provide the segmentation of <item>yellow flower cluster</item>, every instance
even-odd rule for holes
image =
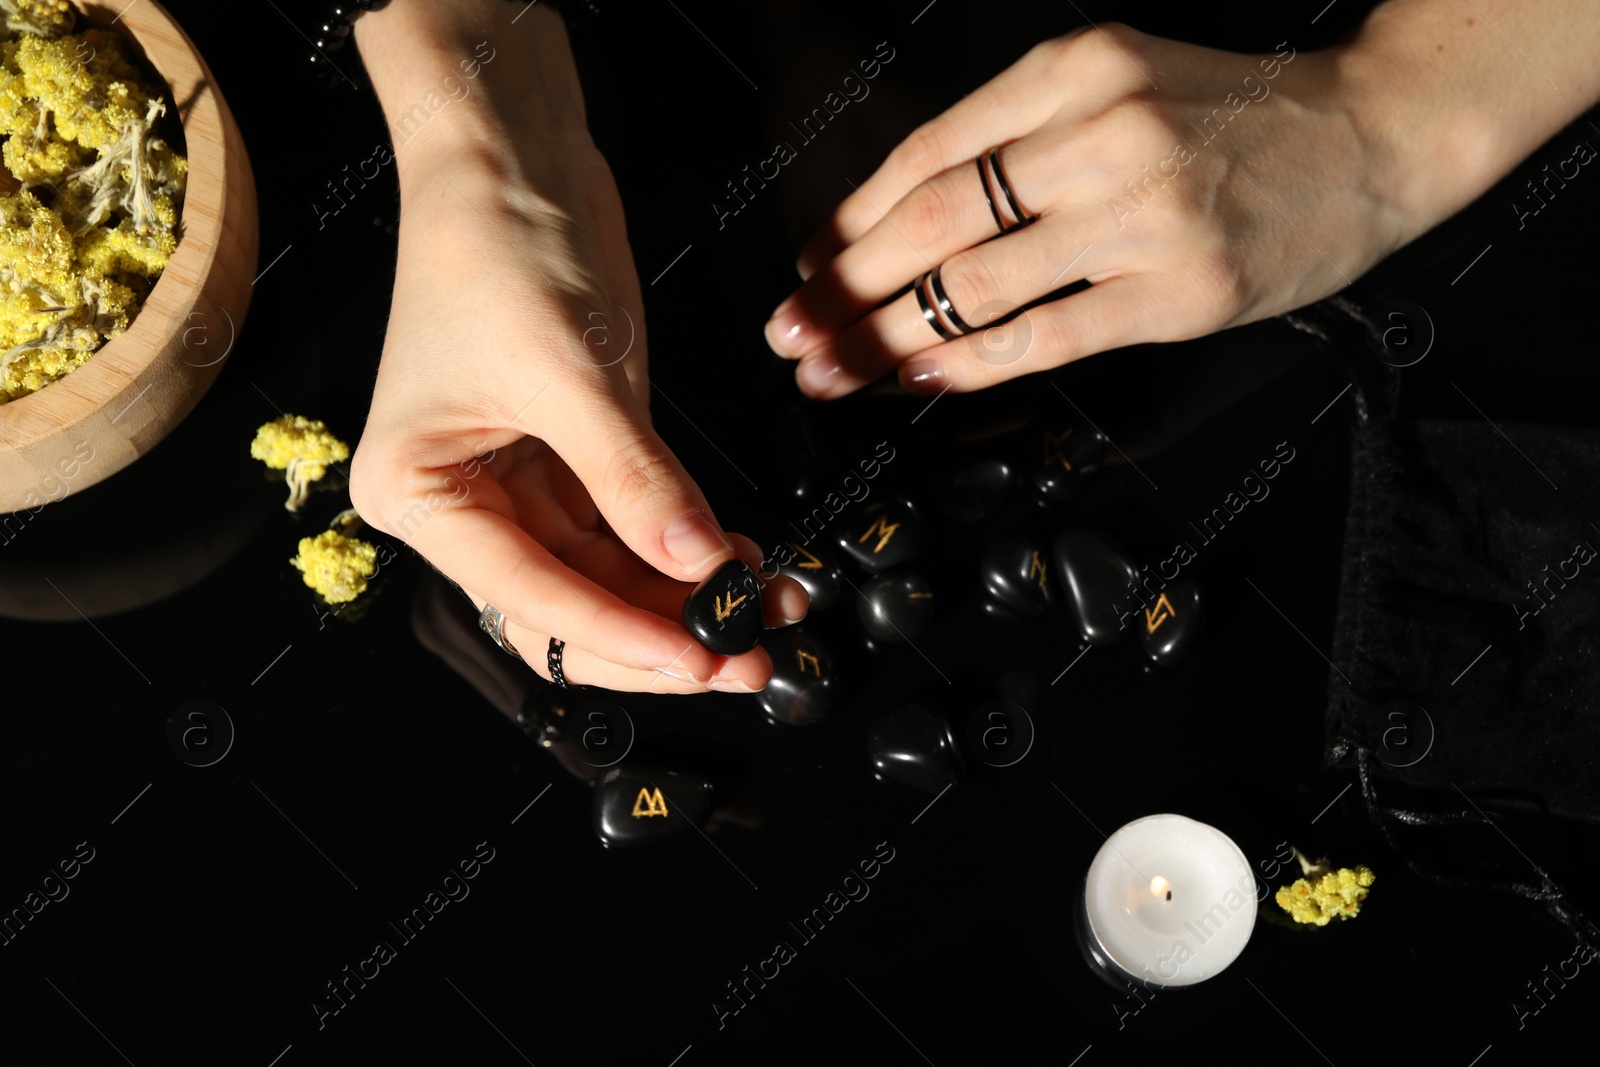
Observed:
[[[341,603],[353,600],[367,589],[367,581],[376,571],[376,547],[366,542],[347,537],[331,529],[315,536],[300,539],[297,555],[289,561],[303,573],[305,584],[318,592],[330,603]]]
[[[176,247],[178,211],[187,176],[187,160],[152,132],[152,124],[167,110],[160,95],[142,84],[115,31],[93,28],[71,35],[74,14],[65,0],[0,0],[6,28],[16,34],[0,43],[0,163],[0,327],[0,404],[38,390],[84,363],[103,342],[126,329]]]
[[[10,31],[19,30],[35,34],[50,35],[67,33],[72,29],[74,20],[73,10],[68,0],[0,0],[0,10],[5,16],[5,28]]]
[[[1306,878],[1297,879],[1293,884],[1278,891],[1274,900],[1298,922],[1325,926],[1335,917],[1346,919],[1356,916],[1375,878],[1373,871],[1363,866],[1344,868],[1323,875],[1314,883]]]
[[[343,462],[351,456],[348,445],[334,437],[321,420],[313,420],[300,416],[287,414],[260,427],[251,445],[251,455],[274,469],[285,470],[290,493],[286,508],[295,512],[307,499],[310,483],[323,477],[329,464]]]

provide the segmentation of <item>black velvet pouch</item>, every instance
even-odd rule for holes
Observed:
[[[1557,864],[1539,862],[1563,850],[1530,846],[1564,820],[1600,825],[1600,457],[1600,432],[1552,425],[1394,419],[1394,374],[1369,357],[1365,340],[1347,327],[1368,325],[1346,304],[1344,327],[1331,326],[1329,307],[1320,307],[1296,323],[1334,342],[1350,358],[1358,380],[1351,488],[1333,649],[1326,737],[1328,763],[1357,771],[1369,817],[1414,868],[1437,879],[1489,881],[1541,901],[1570,928],[1582,922]],[[1394,839],[1403,827],[1427,827],[1421,847],[1413,830],[1403,848]]]

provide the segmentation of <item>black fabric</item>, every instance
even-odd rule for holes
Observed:
[[[1330,765],[1355,771],[1375,826],[1415,869],[1440,881],[1484,880],[1542,902],[1556,918],[1577,931],[1585,922],[1555,873],[1537,865],[1517,842],[1555,818],[1600,825],[1600,449],[1600,432],[1584,427],[1394,417],[1397,376],[1374,358],[1365,342],[1373,328],[1355,308],[1333,301],[1295,315],[1295,323],[1342,351],[1357,375],[1358,417],[1353,431],[1350,499],[1330,671],[1325,754]],[[1411,701],[1426,714],[1398,708],[1394,701]]]
[[[1428,711],[1434,730],[1432,752],[1411,766],[1391,766],[1386,772],[1409,785],[1435,789],[1527,795],[1556,815],[1600,821],[1600,594],[1600,528],[1600,434],[1585,429],[1491,422],[1396,422],[1370,417],[1354,434],[1352,488],[1334,658],[1339,670],[1330,679],[1329,733],[1336,759],[1341,745],[1382,746],[1380,705],[1395,698],[1411,699]],[[1390,764],[1410,762],[1394,753]]]

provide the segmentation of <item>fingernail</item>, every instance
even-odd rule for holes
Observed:
[[[774,353],[785,358],[793,358],[798,348],[798,339],[801,332],[801,326],[788,311],[788,304],[786,303],[776,310],[764,327],[765,339]]]
[[[718,692],[740,694],[751,694],[757,692],[741,681],[732,679],[713,679],[709,684],[709,688]]]
[[[809,613],[810,605],[810,597],[808,592],[806,595],[806,607],[798,616],[790,617],[785,613],[780,611],[783,626],[793,625],[804,620]]]
[[[670,678],[691,684],[700,685],[706,685],[705,680],[698,677],[686,670],[681,668],[657,667],[656,671]]]
[[[813,396],[822,396],[832,389],[841,372],[839,364],[827,355],[819,355],[803,360],[797,369],[797,381],[803,391]]]
[[[932,395],[942,391],[949,385],[940,366],[932,361],[916,361],[905,365],[900,374],[902,386],[909,392],[918,395]]]
[[[662,541],[666,552],[689,573],[698,573],[707,563],[719,557],[732,554],[733,546],[724,534],[713,525],[708,516],[700,512],[694,512],[672,524],[663,532]]]

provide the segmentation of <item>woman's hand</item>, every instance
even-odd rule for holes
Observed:
[[[762,554],[752,540],[724,534],[700,490],[650,425],[642,302],[614,181],[584,127],[581,97],[558,19],[534,11],[510,34],[505,4],[397,4],[361,21],[362,50],[389,115],[398,113],[481,34],[491,51],[467,91],[397,148],[402,200],[396,287],[371,413],[352,464],[351,499],[366,522],[407,541],[482,607],[488,602],[505,613],[505,637],[542,676],[551,634],[567,642],[562,666],[568,681],[630,692],[758,691],[770,678],[771,662],[760,648],[732,658],[713,654],[693,639],[680,620],[684,599],[696,582],[736,555],[757,566]],[[805,615],[806,594],[794,580],[777,576],[765,588],[766,623],[781,626]],[[472,22],[505,15],[496,28]]]
[[[1189,339],[1303,306],[1342,288],[1387,255],[1472,200],[1596,97],[1594,51],[1600,20],[1575,0],[1485,1],[1497,28],[1443,0],[1397,0],[1377,10],[1354,42],[1323,53],[1299,53],[1286,41],[1273,55],[1245,56],[1155,38],[1120,25],[1103,25],[1041,44],[1006,71],[915,132],[839,208],[799,261],[805,284],[779,306],[765,330],[774,352],[796,360],[799,386],[814,398],[840,397],[894,370],[912,392],[969,391],[1126,344]],[[1036,220],[1024,227],[999,181],[991,179],[992,209],[975,159],[996,145],[1018,208]],[[1002,329],[989,324],[1077,281],[1091,286],[1028,309]],[[957,322],[941,311],[940,293],[927,282],[878,307],[935,268]],[[956,340],[945,340],[925,316],[934,316]],[[1527,54],[1506,44],[1510,33]]]

